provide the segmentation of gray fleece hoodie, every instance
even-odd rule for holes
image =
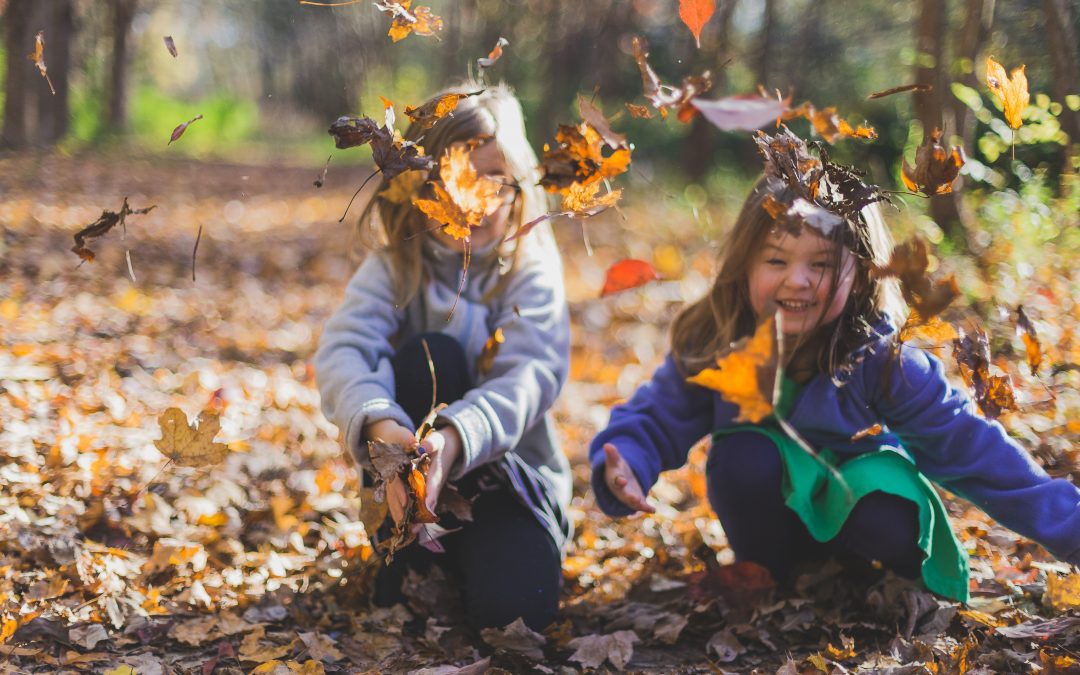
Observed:
[[[348,284],[342,304],[326,323],[314,361],[324,414],[344,432],[345,443],[363,467],[371,467],[362,432],[364,425],[388,418],[412,429],[410,418],[394,400],[395,382],[390,360],[398,344],[419,333],[440,331],[457,339],[464,349],[475,388],[440,412],[439,419],[455,426],[462,439],[462,455],[450,479],[457,479],[483,465],[498,461],[511,471],[511,483],[528,504],[534,505],[524,481],[540,486],[548,499],[564,511],[570,500],[572,480],[568,462],[557,442],[548,410],[554,402],[569,372],[569,324],[560,257],[549,227],[544,224],[534,229],[521,241],[517,261],[502,292],[486,302],[483,296],[500,280],[500,260],[490,251],[474,251],[465,286],[457,299],[463,256],[428,238],[422,254],[428,281],[408,306],[396,307],[388,257],[378,253],[367,256]],[[486,341],[496,328],[501,328],[505,338],[488,374],[478,374],[477,362]],[[446,320],[457,298],[453,316]],[[552,532],[559,544],[565,539]]]

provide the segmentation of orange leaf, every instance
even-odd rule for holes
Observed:
[[[955,277],[951,275],[941,280],[932,280],[929,275],[929,253],[927,243],[919,237],[914,239],[894,249],[888,266],[874,269],[875,276],[880,277],[894,276],[898,278],[905,301],[917,312],[922,322],[928,322],[947,307],[960,293]]]
[[[647,106],[635,104],[628,102],[624,104],[629,113],[635,118],[652,119],[652,114]]]
[[[715,11],[715,0],[680,0],[679,15],[684,24],[688,27],[694,36],[697,45],[700,49],[700,35],[703,28]]]
[[[35,51],[26,58],[32,60],[43,78],[45,78],[52,94],[56,94],[55,90],[47,73],[47,68],[44,59],[44,31],[40,31],[36,34],[35,41]]]
[[[485,375],[490,372],[501,345],[505,342],[505,338],[502,328],[496,328],[492,334],[486,341],[484,345],[480,356],[478,360],[478,373]]]
[[[468,239],[472,228],[480,225],[484,216],[496,210],[502,203],[499,193],[501,186],[498,182],[478,176],[469,158],[469,151],[465,146],[458,144],[451,147],[443,157],[440,166],[441,183],[437,182],[432,183],[436,196],[435,200],[413,198],[413,204],[429,217],[443,225],[445,232],[456,239],[463,240]]]
[[[783,113],[782,120],[801,118],[808,120],[817,134],[831,144],[842,138],[860,138],[868,140],[873,140],[877,138],[877,133],[872,127],[861,125],[854,127],[848,122],[837,115],[836,108],[832,106],[821,109],[817,109],[813,104],[808,101],[795,108]]]
[[[388,34],[395,43],[413,33],[423,36],[432,36],[437,31],[442,30],[443,24],[441,17],[432,14],[429,7],[418,6],[414,11],[410,11],[412,0],[401,0],[397,3],[390,0],[385,0],[381,2],[376,2],[375,7],[385,14],[393,18],[392,24]]]
[[[867,437],[880,435],[883,430],[882,424],[875,423],[875,424],[867,428],[860,430],[853,434],[850,440],[852,443]]]
[[[499,37],[494,47],[489,53],[487,57],[477,59],[477,65],[479,70],[492,67],[501,57],[503,53],[503,48],[509,45],[509,41],[502,37]]]
[[[726,400],[738,406],[740,412],[735,421],[757,423],[773,412],[772,395],[776,369],[775,328],[775,319],[771,317],[759,325],[752,337],[739,340],[731,351],[717,359],[717,369],[706,368],[686,381],[718,392]]]
[[[1016,329],[1020,334],[1025,346],[1027,359],[1032,375],[1038,374],[1037,373],[1042,361],[1042,351],[1039,339],[1034,327],[1027,315],[1022,306],[1018,307],[1018,319]]]
[[[1026,108],[1030,99],[1024,65],[1018,66],[1007,78],[1005,68],[994,60],[992,56],[988,56],[986,63],[986,80],[989,88],[1003,104],[1005,117],[1010,127],[1017,130],[1022,124],[1022,114]]]
[[[964,153],[960,146],[954,146],[950,152],[940,144],[942,132],[935,128],[927,137],[916,153],[916,165],[913,169],[904,158],[901,176],[905,186],[913,192],[921,192],[929,196],[952,193],[952,185],[965,161]]]
[[[449,93],[438,96],[417,107],[406,106],[404,113],[424,130],[431,127],[438,121],[454,111],[461,99],[480,94],[483,90],[469,93]]]
[[[414,493],[415,497],[417,510],[416,515],[416,521],[423,523],[434,523],[438,521],[438,517],[427,508],[426,501],[426,482],[424,474],[416,469],[412,469],[408,476],[408,482]]]
[[[641,286],[652,281],[658,280],[660,276],[648,262],[632,259],[625,259],[616,263],[608,269],[604,285],[601,293],[602,297],[621,291]]]

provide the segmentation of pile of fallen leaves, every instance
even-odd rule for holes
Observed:
[[[571,379],[554,411],[575,469],[575,535],[565,565],[564,599],[559,622],[541,636],[518,624],[478,635],[464,629],[450,585],[433,576],[406,581],[407,606],[373,610],[367,588],[379,562],[362,523],[355,471],[338,449],[337,432],[321,415],[310,361],[320,327],[335,307],[352,269],[347,226],[336,224],[341,204],[367,170],[332,175],[321,192],[311,187],[311,171],[178,163],[163,167],[130,159],[131,175],[106,160],[1,159],[0,175],[14,176],[0,205],[0,475],[0,634],[5,672],[346,672],[363,671],[440,673],[608,668],[655,672],[937,672],[1070,671],[1080,650],[1079,575],[960,502],[948,502],[963,541],[972,552],[973,602],[964,608],[870,569],[820,568],[779,589],[759,567],[736,564],[704,499],[701,447],[688,468],[664,476],[653,492],[659,513],[619,522],[602,517],[589,495],[585,447],[612,405],[645,379],[663,356],[666,324],[683,300],[706,291],[714,255],[659,199],[598,217],[592,227],[594,257],[588,258],[574,232],[565,233],[574,338]],[[1010,375],[1024,406],[1002,418],[1055,474],[1077,476],[1076,428],[1075,372],[1031,374],[1020,348],[1012,359],[995,354],[986,367]],[[159,208],[130,220],[122,246],[102,246],[93,265],[80,265],[70,251],[71,235],[109,203],[147,204],[151,193]],[[1050,362],[1077,361],[1070,336],[1080,322],[1076,305],[1052,314],[1038,296],[1027,321],[1060,338],[1044,348]],[[620,258],[640,259],[665,280],[600,299],[607,267]],[[1071,271],[1046,269],[1048,292],[1070,282]],[[1048,408],[1043,382],[1074,384]],[[197,282],[190,281],[192,245],[203,224]],[[1008,317],[985,327],[997,336],[1012,334]]]

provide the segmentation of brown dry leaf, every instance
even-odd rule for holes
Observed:
[[[331,125],[327,132],[335,138],[335,146],[341,150],[370,143],[372,150],[372,158],[385,180],[390,180],[404,172],[412,170],[430,171],[435,166],[435,159],[424,154],[423,148],[414,142],[406,141],[392,129],[392,125],[381,126],[369,117],[341,116]],[[392,107],[386,109],[388,117]]]
[[[626,147],[627,143],[626,137],[613,131],[610,126],[601,109],[591,103],[583,96],[579,94],[578,101],[579,113],[584,121],[598,132],[608,146],[612,148]]]
[[[954,146],[950,151],[940,144],[942,132],[935,128],[916,152],[916,164],[913,169],[904,158],[901,177],[906,188],[913,192],[919,192],[931,196],[952,192],[952,185],[965,161],[963,149],[959,146]]]
[[[836,108],[832,106],[821,109],[817,109],[813,104],[808,101],[795,108],[790,110],[783,114],[782,119],[787,120],[798,118],[809,120],[814,131],[827,142],[832,144],[841,139],[848,138],[859,138],[867,140],[873,140],[877,138],[877,133],[872,127],[861,125],[854,127],[848,122],[837,115]]]
[[[302,632],[297,635],[307,648],[310,655],[313,659],[327,663],[335,663],[344,658],[344,654],[337,649],[335,641],[329,637],[320,633],[314,632]]]
[[[644,42],[640,37],[635,36],[632,40],[633,55],[638,65],[643,84],[643,96],[666,118],[669,109],[676,109],[679,121],[688,123],[698,112],[691,102],[696,98],[711,89],[712,81],[710,71],[705,71],[699,76],[688,76],[684,78],[681,87],[673,87],[662,83],[647,61],[648,52]]]
[[[203,114],[199,114],[190,120],[175,127],[171,134],[170,139],[167,145],[171,145],[171,143],[178,140],[185,132],[190,125],[194,122],[203,119]]]
[[[651,119],[653,115],[650,109],[646,106],[627,102],[624,104],[629,113],[636,118]]]
[[[1018,129],[1022,124],[1022,115],[1028,104],[1030,99],[1024,65],[1015,68],[1007,78],[1004,67],[994,60],[992,56],[988,56],[986,63],[986,81],[989,88],[1003,104],[1006,120],[1011,128]]]
[[[768,124],[776,122],[785,114],[789,107],[790,99],[775,98],[753,95],[737,95],[717,100],[693,99],[692,104],[711,124],[724,131],[751,131]]]
[[[610,662],[617,670],[622,670],[633,656],[633,645],[639,639],[633,630],[622,630],[608,635],[593,634],[572,639],[567,646],[575,651],[568,659],[579,663],[585,668],[598,668],[606,661]]]
[[[481,94],[483,90],[469,93],[449,93],[438,96],[417,107],[407,106],[404,111],[413,123],[417,124],[424,130],[429,129],[441,119],[452,113],[462,99]]]
[[[1042,362],[1042,352],[1041,345],[1036,330],[1027,315],[1022,306],[1018,306],[1017,310],[1018,314],[1016,329],[1020,334],[1025,346],[1027,361],[1032,375],[1036,375]]]
[[[101,237],[118,225],[126,229],[126,217],[130,215],[140,215],[145,214],[156,208],[156,205],[139,209],[131,209],[128,205],[126,196],[119,212],[103,211],[100,217],[94,222],[84,227],[74,235],[75,245],[70,249],[86,262],[93,262],[95,256],[94,252],[85,245],[86,239]]]
[[[544,657],[542,648],[546,643],[544,636],[531,630],[526,625],[520,617],[504,628],[486,628],[481,630],[481,638],[491,647],[520,654],[536,662],[542,661]]]
[[[430,218],[443,225],[446,233],[458,240],[468,240],[472,228],[480,225],[484,217],[500,207],[503,201],[499,194],[502,186],[497,182],[478,175],[469,158],[469,151],[464,145],[456,144],[447,150],[440,163],[440,182],[432,182],[436,195],[436,200],[414,199],[412,203]]]
[[[432,36],[443,28],[443,21],[441,17],[432,14],[430,8],[425,6],[417,6],[415,10],[411,10],[412,0],[401,0],[397,3],[390,0],[374,3],[376,8],[393,19],[388,35],[392,38],[393,42],[397,42],[414,33],[421,36]]]
[[[622,291],[638,287],[661,278],[651,264],[646,261],[634,259],[624,259],[615,263],[607,270],[604,284],[599,297],[604,297]]]
[[[928,274],[929,262],[929,251],[927,243],[922,239],[917,237],[894,249],[889,264],[885,267],[875,269],[874,274],[879,277],[895,276],[899,279],[904,299],[914,310],[923,322],[927,322],[945,309],[960,293],[955,277],[951,275],[941,280],[932,280]]]
[[[482,375],[488,374],[491,370],[501,345],[505,342],[505,336],[501,327],[496,329],[486,340],[477,364],[478,372]]]
[[[914,83],[914,84],[903,85],[895,87],[869,94],[866,99],[877,99],[893,95],[898,93],[909,92],[927,92],[933,90],[933,85],[925,84]]]
[[[178,408],[170,407],[159,416],[158,423],[163,437],[153,442],[162,454],[180,466],[199,467],[220,463],[229,453],[227,444],[212,442],[220,427],[219,417],[215,414],[204,412],[199,418],[197,425],[189,425],[186,414]]]
[[[44,59],[44,31],[38,31],[35,37],[35,51],[26,57],[33,61],[35,65],[38,69],[42,77],[46,79],[52,95],[57,94],[47,73],[47,68]]]
[[[972,389],[975,401],[986,417],[994,420],[1006,411],[1017,409],[1009,379],[1005,376],[991,375],[989,369],[991,360],[988,337],[984,331],[976,330],[973,337],[960,332],[960,337],[953,341],[953,354],[960,367],[961,374],[968,386]]]
[[[164,43],[168,51],[174,58],[178,57],[178,51],[174,40],[172,36],[164,36]]]
[[[282,657],[291,652],[295,644],[295,640],[284,645],[280,645],[264,643],[265,637],[265,627],[260,625],[246,635],[241,643],[238,656],[241,661],[258,663],[262,664]]]
[[[717,369],[706,368],[686,380],[691,383],[719,392],[724,399],[738,406],[740,412],[734,421],[757,423],[773,412],[772,397],[776,370],[775,327],[775,318],[771,317],[758,326],[753,336],[738,341],[728,353],[717,358]]]
[[[378,478],[385,482],[401,475],[410,464],[410,457],[407,446],[397,443],[390,443],[377,439],[368,443],[369,458]]]

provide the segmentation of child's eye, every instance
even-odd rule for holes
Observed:
[[[770,258],[765,261],[766,264],[772,266],[782,266],[786,263],[782,259],[774,258]]]
[[[813,264],[814,267],[818,269],[831,269],[834,265],[828,261],[818,261]]]

